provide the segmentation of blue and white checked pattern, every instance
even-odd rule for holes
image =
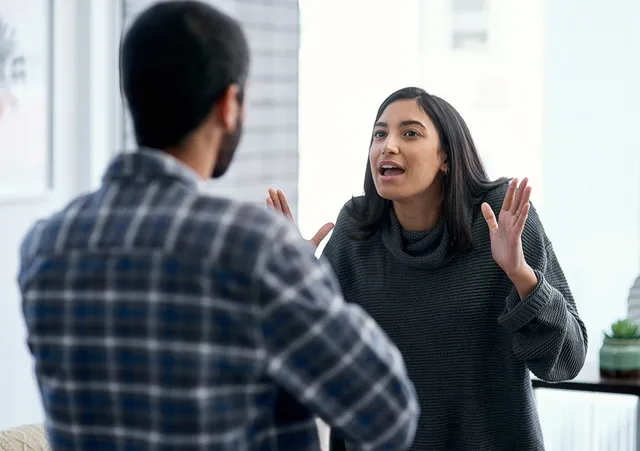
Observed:
[[[369,316],[356,306],[345,304],[329,265],[316,259],[312,250],[288,221],[257,206],[205,195],[199,177],[172,157],[156,151],[144,150],[119,156],[109,167],[100,190],[79,198],[47,220],[35,224],[22,244],[19,280],[28,330],[28,343],[34,357],[53,450],[256,450],[319,451],[319,441],[313,415],[318,415],[363,449],[404,449],[413,439],[419,409],[400,354]]]

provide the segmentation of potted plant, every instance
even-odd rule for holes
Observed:
[[[605,332],[603,344],[600,350],[599,356],[601,377],[612,378],[640,378],[640,335],[639,326],[632,319],[623,319],[612,324],[610,333]]]

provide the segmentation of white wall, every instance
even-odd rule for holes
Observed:
[[[543,136],[544,222],[570,281],[583,318],[590,332],[590,359],[596,359],[603,331],[615,320],[626,315],[626,302],[630,287],[639,271],[640,245],[640,145],[638,141],[640,109],[640,3],[636,0],[547,0],[545,19],[546,36],[545,49]]]
[[[116,116],[115,108],[117,97],[114,92],[115,81],[106,69],[113,60],[117,39],[111,40],[105,33],[112,33],[116,16],[114,8],[115,2],[88,2],[84,0],[63,0],[54,2],[54,136],[53,140],[55,189],[47,196],[10,202],[4,198],[0,204],[0,247],[2,254],[0,261],[0,359],[2,366],[0,373],[0,430],[7,427],[43,420],[39,396],[33,375],[32,362],[26,346],[26,336],[16,279],[18,267],[18,246],[25,232],[33,222],[65,204],[71,197],[96,185],[112,150],[116,136],[113,132]],[[18,148],[1,151],[19,152]]]

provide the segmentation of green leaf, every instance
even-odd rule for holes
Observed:
[[[627,318],[616,322],[611,325],[611,330],[612,334],[610,335],[605,334],[608,338],[619,339],[635,339],[640,338],[639,326],[632,320]]]

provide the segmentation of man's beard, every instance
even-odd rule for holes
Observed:
[[[240,141],[241,140],[243,125],[239,114],[236,124],[236,129],[232,132],[228,133],[227,132],[223,138],[218,157],[215,167],[211,176],[212,179],[220,178],[226,173],[230,166]]]

